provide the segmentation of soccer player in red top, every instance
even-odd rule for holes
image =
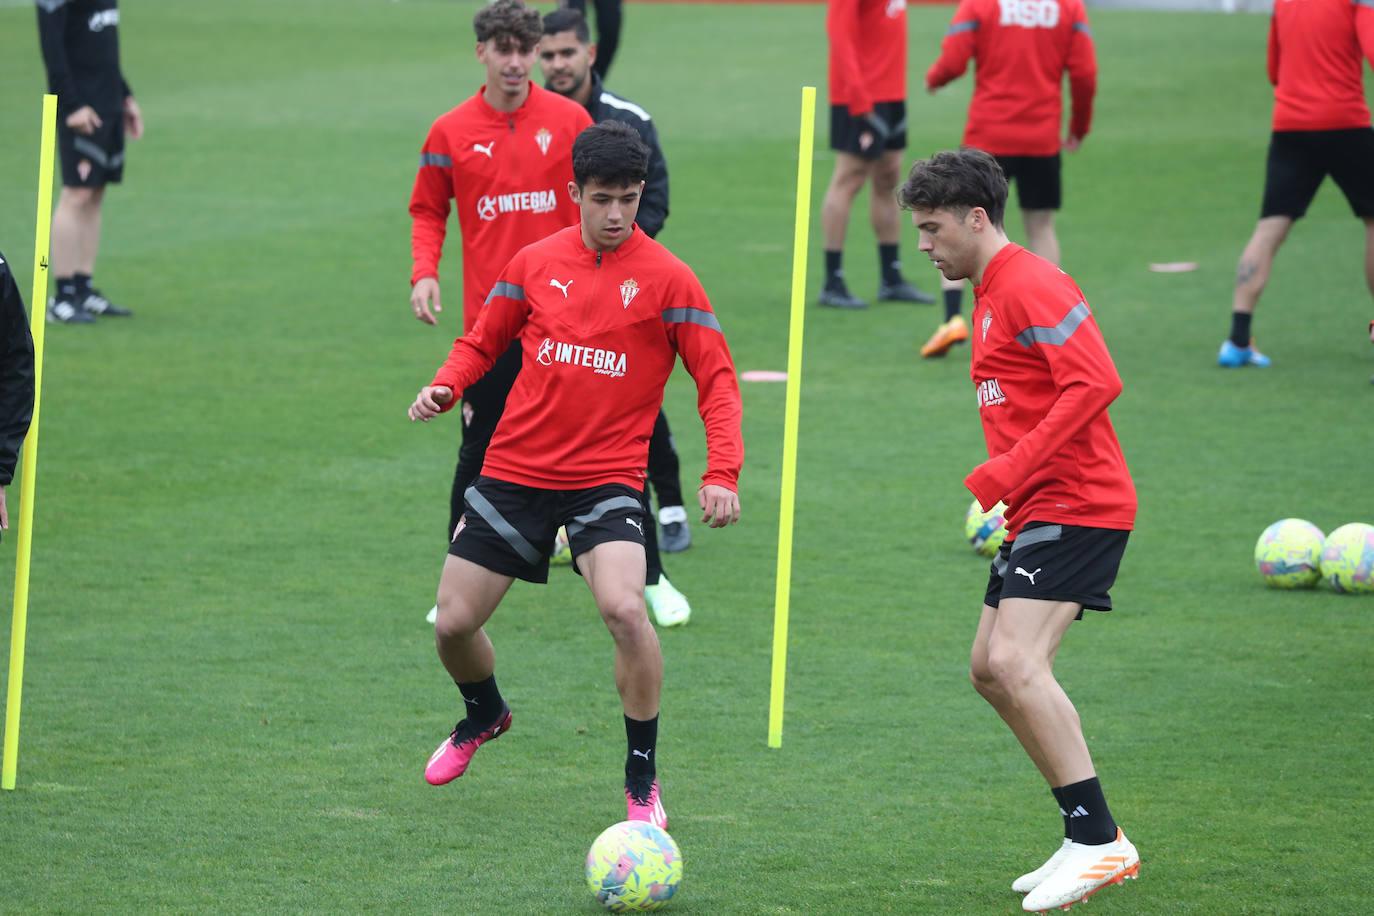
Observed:
[[[1138,872],[1139,856],[1110,814],[1075,709],[1053,675],[1053,662],[1066,628],[1087,609],[1105,611],[1136,512],[1135,490],[1106,410],[1123,386],[1081,289],[1050,261],[1008,241],[1002,225],[1009,185],[995,158],[979,149],[965,148],[916,163],[897,197],[919,231],[920,246],[947,280],[972,280],[975,297],[971,371],[989,455],[964,481],[985,511],[1001,501],[1007,505],[1008,536],[993,563],[970,659],[973,685],[1006,722],[1047,781],[1063,814],[1065,837],[1059,849],[1042,867],[1014,881],[1027,912],[1065,907]]]
[[[1096,84],[1095,53],[1083,0],[961,0],[942,45],[942,53],[926,74],[927,89],[932,93],[964,73],[971,58],[976,64],[975,86],[962,142],[995,155],[1007,178],[1016,182],[1028,249],[1058,265],[1060,253],[1053,217],[1062,204],[1061,148],[1076,152],[1090,129]],[[922,357],[942,357],[950,347],[968,339],[969,331],[961,312],[963,284],[944,281],[945,319],[922,349]],[[1063,77],[1068,72],[1073,112],[1061,144]]]
[[[475,14],[476,55],[486,68],[486,83],[473,97],[435,120],[424,142],[410,204],[412,223],[412,312],[418,320],[433,326],[441,308],[438,269],[451,203],[456,201],[463,253],[463,331],[470,331],[502,267],[523,247],[575,222],[579,211],[564,189],[571,178],[571,147],[578,133],[593,122],[582,107],[529,81],[542,31],[540,14],[517,0],[498,0]],[[497,360],[489,375],[464,390],[462,441],[455,470],[446,540],[451,537],[463,510],[462,495],[480,470],[485,450],[521,362],[517,349]]]
[[[633,127],[610,120],[581,133],[574,146],[572,194],[581,208],[580,222],[520,251],[501,274],[474,329],[456,341],[448,359],[410,407],[411,420],[429,420],[445,410],[515,342],[526,360],[488,451],[481,475],[466,493],[466,509],[439,582],[438,653],[466,702],[466,715],[430,758],[425,779],[438,786],[462,775],[477,747],[510,728],[511,714],[495,684],[493,646],[482,628],[516,578],[545,583],[556,531],[566,525],[576,568],[584,577],[616,645],[615,669],[628,742],[625,769],[626,817],[666,825],[655,762],[663,658],[644,603],[646,511],[641,500],[648,443],[669,375],[678,356],[696,382],[707,441],[708,464],[698,496],[704,522],[715,528],[735,523],[741,512],[736,487],[743,457],[740,396],[732,359],[708,299],[691,270],[633,224],[649,156]]]
[[[831,116],[831,148],[836,151],[836,162],[822,208],[825,254],[825,281],[819,300],[820,305],[850,309],[867,308],[867,303],[851,294],[844,279],[841,256],[853,200],[866,183],[870,183],[870,218],[878,242],[881,279],[878,295],[879,300],[930,303],[935,299],[908,283],[901,274],[899,257],[900,215],[892,197],[903,173],[903,151],[906,145],[906,0],[829,0],[827,15]]]
[[[1268,43],[1268,76],[1276,91],[1261,217],[1238,263],[1230,335],[1221,345],[1217,363],[1224,368],[1267,367],[1271,360],[1254,347],[1251,337],[1252,314],[1266,284],[1276,254],[1296,220],[1302,218],[1326,175],[1333,177],[1357,217],[1365,224],[1365,269],[1367,285],[1374,294],[1374,131],[1364,95],[1362,72],[1365,59],[1374,65],[1374,0],[1291,0],[1274,4]]]

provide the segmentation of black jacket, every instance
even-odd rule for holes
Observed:
[[[661,231],[668,215],[669,188],[666,162],[661,149],[655,127],[648,113],[639,106],[604,88],[600,78],[592,72],[592,91],[587,109],[594,122],[599,123],[608,120],[616,120],[628,124],[636,130],[650,150],[647,177],[636,221],[637,225],[652,239]]]
[[[116,0],[36,0],[41,49],[48,75],[49,91],[57,95],[59,108],[63,116],[89,104],[105,117],[119,113],[126,97],[132,94],[121,73],[118,35],[119,13]]]
[[[33,411],[35,391],[34,345],[22,299],[5,257],[0,252],[0,486],[8,486],[12,481],[23,439],[28,430]]]

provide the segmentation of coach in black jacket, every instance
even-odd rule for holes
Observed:
[[[649,114],[638,105],[606,89],[593,69],[597,48],[590,44],[590,33],[582,14],[573,9],[560,9],[546,15],[543,20],[544,34],[539,53],[541,66],[546,82],[545,87],[583,105],[597,124],[609,120],[621,121],[634,128],[650,150],[650,158],[636,223],[649,237],[655,237],[662,228],[668,215],[668,177],[666,164],[655,127]]]
[[[28,430],[34,406],[35,382],[34,346],[21,296],[4,255],[0,252],[0,529],[8,529],[9,523],[4,490],[12,481],[23,439]]]

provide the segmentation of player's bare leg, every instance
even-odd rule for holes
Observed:
[[[1292,227],[1293,219],[1283,216],[1273,216],[1260,219],[1239,260],[1233,296],[1232,327],[1230,336],[1223,342],[1218,355],[1218,362],[1222,367],[1231,368],[1246,366],[1267,367],[1271,361],[1252,346],[1250,331],[1252,315],[1269,278],[1274,258]]]
[[[873,163],[872,174],[872,191],[870,197],[870,217],[874,234],[880,244],[897,244],[900,238],[901,224],[899,209],[896,202],[895,192],[903,177],[903,153],[899,150],[889,150]]]
[[[52,220],[52,272],[54,277],[68,277],[78,273],[93,275],[99,245],[104,188],[82,188],[62,186]]]
[[[987,644],[987,669],[998,693],[1004,696],[1043,756],[1043,769],[1055,787],[1088,779],[1095,775],[1076,709],[1053,676],[1052,663],[1063,635],[1081,607],[1073,602],[1053,602],[1022,598],[1003,598],[994,616]]]
[[[494,649],[483,628],[513,582],[511,577],[496,573],[467,560],[450,555],[446,559],[438,590],[435,629],[436,646],[442,663],[459,688],[464,700],[465,715],[431,756],[426,767],[425,779],[433,785],[442,785],[459,777],[466,771],[477,748],[510,729],[511,715],[496,686],[494,675]]]
[[[481,681],[494,673],[494,649],[483,628],[514,580],[464,559],[450,555],[446,559],[439,586],[437,600],[438,612],[435,625],[436,646],[441,662],[454,680],[459,683]]]
[[[1013,732],[1025,751],[1049,784],[1056,786],[1054,773],[1049,767],[1034,734],[1007,692],[993,674],[989,664],[989,645],[998,615],[998,609],[984,604],[970,656],[970,678],[975,689],[995,710]],[[1050,650],[1049,662],[1051,666],[1058,647],[1057,642]]]
[[[649,621],[643,593],[646,566],[643,546],[631,541],[613,541],[597,545],[576,558],[577,565],[592,592],[602,617],[615,642],[615,677],[626,715],[634,719],[647,720],[658,715],[663,673],[662,655],[656,633]]]
[[[879,246],[880,272],[881,277],[878,298],[884,301],[911,302],[929,304],[935,301],[934,297],[918,289],[906,280],[901,273],[898,249],[901,227],[900,212],[895,198],[896,189],[904,178],[902,150],[888,150],[874,163],[871,175],[870,216],[872,227]]]
[[[821,304],[836,307],[857,309],[866,307],[867,303],[850,294],[839,267],[854,199],[870,177],[874,163],[854,154],[837,152],[834,170],[824,198],[821,217],[827,263],[826,272],[826,283],[819,300]]]
[[[1061,251],[1054,224],[1055,211],[1048,209],[1023,210],[1022,214],[1024,230],[1027,238],[1027,249],[1057,265],[1061,264]]]
[[[597,545],[577,556],[575,562],[592,592],[604,621],[615,642],[615,678],[624,709],[627,743],[625,774],[626,820],[646,820],[666,829],[667,820],[656,775],[658,714],[663,675],[662,655],[656,632],[650,623],[643,593],[646,569],[644,548],[632,541],[612,541]]]

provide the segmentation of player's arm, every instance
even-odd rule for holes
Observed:
[[[1271,14],[1268,37],[1267,54],[1267,73],[1270,84],[1277,87],[1279,75],[1279,60],[1280,50],[1276,20]]]
[[[941,45],[941,54],[927,72],[926,79],[927,90],[933,92],[966,72],[968,64],[974,53],[976,45],[976,34],[981,24],[979,13],[973,0],[961,0]]]
[[[439,368],[430,384],[421,389],[408,411],[409,419],[426,421],[450,409],[456,403],[461,392],[484,375],[507,349],[526,323],[529,312],[522,280],[523,255],[517,254],[487,297],[477,322],[469,333],[456,339],[446,362]]]
[[[835,71],[833,75],[843,96],[847,101],[848,111],[856,118],[861,118],[874,110],[874,103],[864,77],[864,71],[860,63],[859,0],[831,0],[827,5],[827,30],[832,49]]]
[[[1085,8],[1080,4],[1074,21],[1066,66],[1069,78],[1072,109],[1066,145],[1071,151],[1077,149],[1090,130],[1096,89],[1097,69],[1094,44]]]
[[[36,6],[41,50],[50,86],[58,96],[60,109],[65,115],[67,126],[81,134],[90,134],[101,125],[101,120],[89,103],[80,93],[67,56],[64,37],[68,15],[66,0],[37,0]]]
[[[712,527],[721,527],[739,521],[738,482],[744,454],[742,435],[742,403],[734,364],[719,323],[699,282],[690,272],[685,272],[662,314],[668,338],[696,383],[698,394],[698,409],[706,431],[708,461],[699,495],[704,520]]]
[[[650,150],[645,186],[642,194],[636,222],[649,237],[653,238],[661,231],[668,215],[669,188],[667,166],[659,141],[656,129],[652,121],[643,122],[640,132],[641,136]]]
[[[436,121],[420,151],[419,164],[410,202],[409,210],[412,220],[412,291],[410,299],[412,311],[418,320],[431,325],[438,323],[435,314],[442,311],[438,278],[438,270],[453,193],[453,162],[446,138]]]
[[[1374,67],[1374,5],[1371,5],[1370,0],[1359,0],[1355,8],[1355,19],[1357,38],[1359,45],[1364,56],[1371,66]]]
[[[0,255],[0,528],[9,528],[3,488],[11,483],[22,443],[31,421],[35,394],[33,342],[20,293],[4,259]]]
[[[1044,418],[1010,450],[979,465],[965,479],[965,484],[986,511],[1019,487],[1103,411],[1120,393],[1123,386],[1104,340],[1085,302],[1081,300],[1066,308],[1037,308],[1034,319],[1017,322],[1022,329],[1016,336],[1016,345],[1037,351],[1046,362],[1059,396]],[[1013,313],[1020,310],[1012,308],[1003,311]]]

